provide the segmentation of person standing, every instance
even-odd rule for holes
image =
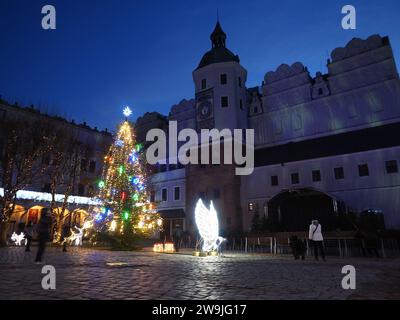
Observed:
[[[30,252],[30,249],[33,236],[33,228],[32,221],[29,221],[25,229],[26,241],[25,252]]]
[[[39,264],[42,263],[42,258],[45,250],[46,242],[49,241],[50,235],[51,221],[50,212],[48,208],[43,208],[41,212],[41,217],[37,228],[38,238],[38,249],[36,257],[35,262]]]
[[[309,228],[309,239],[311,242],[314,249],[314,252],[315,260],[319,261],[319,255],[318,251],[320,251],[323,261],[326,261],[323,245],[322,227],[321,224],[319,224],[318,220],[312,220],[312,222]]]
[[[175,249],[176,252],[179,252],[180,247],[183,234],[183,232],[180,226],[181,225],[176,225],[174,230],[173,233],[173,237]]]

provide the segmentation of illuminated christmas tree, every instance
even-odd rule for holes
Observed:
[[[132,235],[143,235],[150,234],[156,231],[161,227],[162,223],[160,216],[156,212],[155,205],[149,202],[144,155],[141,144],[136,143],[133,127],[126,119],[120,126],[112,144],[104,160],[103,173],[101,178],[98,182],[99,193],[97,198],[100,205],[93,208],[93,216],[94,228],[99,232],[106,232],[115,236],[123,235],[124,237],[128,237]],[[128,107],[124,111],[124,115],[127,117],[132,113]]]

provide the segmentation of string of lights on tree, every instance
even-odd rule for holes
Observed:
[[[93,208],[94,227],[98,230],[124,234],[125,232],[142,233],[154,232],[162,227],[162,220],[156,210],[155,203],[149,203],[147,178],[144,170],[145,160],[142,144],[136,143],[134,131],[132,126],[127,119],[132,113],[129,107],[126,107],[123,112],[126,118],[120,126],[113,143],[104,159],[103,172],[102,176],[98,183],[99,192],[98,199],[102,205]]]

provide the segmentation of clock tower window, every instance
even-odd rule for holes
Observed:
[[[207,80],[206,79],[202,79],[201,84],[201,88],[202,90],[206,89],[207,85]]]
[[[226,96],[222,96],[221,99],[221,107],[225,108],[228,107],[228,97]]]
[[[220,77],[220,81],[221,85],[226,85],[227,83],[227,74],[221,74]]]

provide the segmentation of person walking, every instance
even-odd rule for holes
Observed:
[[[71,225],[65,224],[62,229],[61,240],[62,238],[62,248],[63,246],[62,252],[67,252],[67,239],[70,235],[70,226]]]
[[[38,249],[35,261],[35,263],[40,264],[42,263],[42,258],[45,250],[46,242],[49,241],[50,235],[51,221],[50,212],[48,208],[43,208],[41,212],[41,217],[38,226],[37,230],[38,236]]]
[[[25,228],[26,241],[25,252],[30,252],[30,249],[33,236],[33,226],[32,221],[29,221],[26,227]]]
[[[309,228],[309,239],[311,242],[314,249],[314,252],[315,260],[319,261],[319,255],[318,251],[320,251],[323,261],[326,261],[323,245],[322,227],[318,220],[312,220],[312,222]]]

